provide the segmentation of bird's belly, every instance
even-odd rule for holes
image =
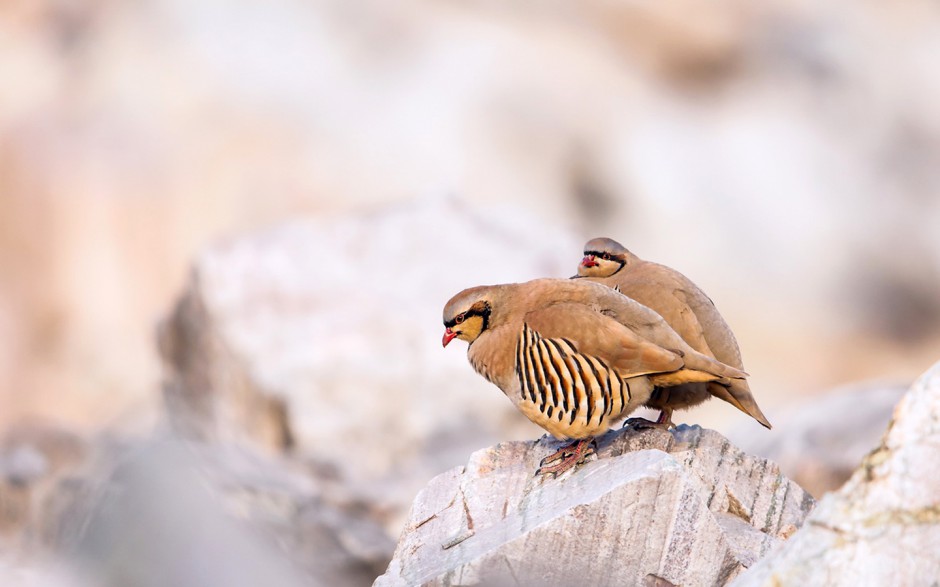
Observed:
[[[587,393],[579,386],[564,391],[548,386],[535,389],[514,385],[508,395],[519,410],[531,421],[559,439],[577,439],[591,437],[605,432],[613,424],[633,411],[649,398],[653,386],[646,376],[627,379],[611,378],[609,392],[606,385],[591,387]]]
[[[645,404],[648,407],[655,409],[667,409],[680,410],[689,408],[699,404],[712,397],[708,389],[708,383],[698,382],[663,388],[657,388]]]
[[[577,439],[595,436],[604,432],[609,428],[612,419],[606,416],[589,424],[582,418],[571,421],[570,414],[560,410],[552,410],[550,416],[545,412],[539,410],[538,404],[526,400],[516,402],[516,407],[531,421],[559,439]]]

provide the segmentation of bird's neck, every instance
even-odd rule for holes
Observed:
[[[514,363],[516,336],[501,331],[509,326],[505,325],[485,331],[468,347],[468,359],[476,371],[489,381],[504,389],[512,381],[501,381],[499,376],[512,378],[514,373]]]

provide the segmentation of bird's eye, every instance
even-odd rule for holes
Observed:
[[[464,321],[465,317],[464,313],[459,315],[455,317],[455,322],[456,324],[460,324]]]
[[[605,260],[610,260],[610,254],[606,253],[604,253],[602,257]]]

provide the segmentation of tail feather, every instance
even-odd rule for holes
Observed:
[[[684,353],[683,357],[686,369],[692,369],[698,371],[702,371],[716,375],[709,380],[713,380],[726,378],[734,380],[742,380],[747,377],[747,373],[696,351]]]
[[[757,404],[751,393],[748,385],[746,381],[741,379],[731,379],[728,386],[713,382],[708,385],[709,392],[714,396],[727,402],[752,417],[765,427],[771,430],[772,426],[763,413]]]
[[[721,378],[709,372],[695,369],[684,368],[675,371],[650,375],[649,378],[655,387],[668,387],[690,383],[707,382],[711,382]]]

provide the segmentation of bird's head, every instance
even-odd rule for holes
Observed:
[[[453,297],[445,306],[443,313],[443,319],[445,331],[442,341],[444,348],[456,337],[472,344],[489,326],[492,307],[489,294],[490,288],[482,286],[464,290]]]
[[[584,256],[578,267],[578,277],[608,277],[619,271],[633,255],[618,242],[608,238],[595,238],[586,243],[584,249]]]

